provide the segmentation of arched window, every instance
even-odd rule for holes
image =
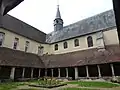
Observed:
[[[89,36],[87,37],[88,47],[92,47],[93,45],[93,40],[91,36]]]
[[[75,39],[74,42],[75,47],[79,46],[79,40],[77,39]]]
[[[65,42],[63,43],[64,49],[68,48],[68,46],[67,42]]]
[[[5,33],[1,32],[0,33],[0,46],[4,45],[3,44]]]
[[[58,50],[58,44],[55,44],[55,50]]]

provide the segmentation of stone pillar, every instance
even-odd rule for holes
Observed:
[[[23,68],[22,77],[23,79],[25,75],[25,68]]]
[[[79,68],[75,67],[75,79],[78,79],[78,69]]]
[[[42,69],[39,69],[39,73],[38,78],[40,78],[41,70]]]
[[[87,78],[89,78],[89,75],[88,66],[86,66],[86,70]]]
[[[31,68],[31,78],[33,78],[33,74],[34,68]]]
[[[112,72],[112,76],[114,77],[115,76],[113,64],[110,64]]]
[[[51,72],[53,78],[53,69],[51,69]]]
[[[58,68],[58,78],[60,78],[60,68]]]
[[[99,77],[100,79],[102,77],[101,74],[100,68],[98,64],[97,66]]]
[[[45,69],[45,76],[47,76],[47,69]]]
[[[66,68],[66,78],[68,78],[68,68]]]
[[[14,66],[11,70],[10,77],[10,79],[14,80],[15,71],[15,67]]]

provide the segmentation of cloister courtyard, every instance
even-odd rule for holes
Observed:
[[[37,84],[38,81],[36,80],[32,80],[34,81],[24,82],[17,82],[5,83],[1,83],[0,86],[0,90],[120,90],[120,84],[116,83],[114,83],[103,81],[65,81],[63,82],[67,84],[67,85],[59,87],[53,88],[49,88],[51,89],[47,88],[33,87],[28,85],[33,84]]]

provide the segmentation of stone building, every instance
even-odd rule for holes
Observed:
[[[63,26],[63,21],[61,17],[60,11],[58,6],[57,11],[56,17],[54,20],[54,31],[48,34],[46,34],[27,24],[9,15],[1,16],[0,17],[0,79],[16,79],[14,80],[21,78],[36,78],[46,76],[50,76],[60,78],[70,78],[74,79],[93,78],[109,78],[117,76],[120,76],[120,71],[119,73],[120,65],[120,51],[118,35],[115,20],[114,10],[110,10],[88,18],[69,25],[67,26]]]

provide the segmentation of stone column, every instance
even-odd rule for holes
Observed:
[[[87,78],[89,78],[89,75],[88,66],[86,66],[86,70]]]
[[[68,68],[66,68],[66,78],[68,78]]]
[[[114,77],[115,76],[113,64],[110,64],[112,72],[112,76]]]
[[[25,68],[23,68],[22,77],[23,78],[24,78],[25,72]]]
[[[60,78],[60,68],[58,68],[58,78]]]
[[[45,76],[47,76],[47,69],[45,69]]]
[[[39,73],[38,78],[40,78],[41,70],[42,69],[39,69]]]
[[[53,69],[51,69],[51,72],[53,78]]]
[[[99,77],[100,79],[102,77],[101,74],[100,68],[98,64],[97,66]]]
[[[15,71],[15,67],[14,66],[11,70],[10,77],[10,79],[14,80]]]
[[[33,78],[33,74],[34,68],[31,68],[31,78]]]
[[[75,67],[75,79],[78,79],[78,69],[79,68]]]

